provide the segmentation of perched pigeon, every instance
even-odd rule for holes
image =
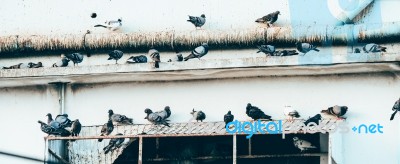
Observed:
[[[125,138],[114,138],[110,140],[109,144],[105,147],[103,149],[105,154],[109,153],[108,152],[117,148],[120,148],[121,147],[123,142],[124,142]],[[121,133],[119,133],[114,136],[120,136],[124,135]]]
[[[61,55],[61,60],[53,64],[52,67],[64,67],[68,66],[68,64],[70,60],[69,59],[64,56],[66,55]]]
[[[354,53],[361,53],[361,50],[359,48],[355,48],[354,51]]]
[[[52,119],[52,116],[49,112],[46,116],[48,117],[47,122],[47,124],[56,129],[58,129],[63,128],[61,124],[61,123],[58,122]]]
[[[300,152],[302,152],[312,149],[317,149],[317,147],[312,145],[311,143],[305,140],[300,139],[297,137],[293,137],[294,145],[296,147],[302,151]]]
[[[303,123],[307,126],[310,122],[311,123],[312,122],[316,124],[317,125],[319,125],[319,121],[321,120],[321,114],[316,114],[316,115],[310,118]]]
[[[155,112],[153,112],[162,117],[162,119],[166,119],[170,117],[171,113],[170,107],[168,106],[167,105],[164,109],[164,110],[159,111]]]
[[[387,47],[385,47],[378,45],[374,43],[369,43],[371,44],[368,44],[363,47],[363,51],[366,53],[373,52],[386,52]]]
[[[298,51],[303,53],[304,56],[307,52],[308,52],[312,50],[319,52],[319,48],[318,50],[317,47],[309,43],[304,43],[296,42],[296,47]]]
[[[396,101],[392,108],[392,110],[395,112],[391,115],[390,120],[393,120],[395,116],[395,115],[399,110],[400,112],[400,99]]]
[[[293,121],[295,117],[296,118],[299,118],[300,116],[298,112],[290,106],[285,106],[283,112],[284,110],[284,114],[289,121]]]
[[[70,134],[71,133],[63,128],[55,128],[50,125],[47,124],[39,120],[38,123],[41,124],[41,128],[42,132],[46,133],[50,135],[54,135],[69,136]]]
[[[71,54],[66,54],[65,56],[74,63],[74,67],[76,63],[77,66],[77,64],[82,62],[84,57],[82,54],[78,53],[73,53]]]
[[[112,120],[113,123],[119,124],[132,125],[133,123],[133,119],[129,118],[124,115],[116,114],[114,114],[113,110],[110,109],[108,112],[109,114],[109,119]]]
[[[159,52],[155,49],[150,49],[148,53],[148,54],[152,59],[155,63],[154,66],[155,68],[159,68],[159,63],[161,60],[160,61],[160,56]]]
[[[156,125],[161,124],[169,127],[168,120],[166,120],[167,114],[163,115],[165,114],[157,113],[153,113],[151,109],[146,108],[144,112],[148,115],[143,119],[147,119],[150,122]]]
[[[117,63],[117,61],[123,56],[123,52],[119,50],[114,50],[110,52],[109,51],[109,56],[108,60],[116,60],[116,65]]]
[[[128,58],[127,62],[130,63],[147,63],[147,57],[144,55],[140,55],[138,56],[132,56],[129,58]]]
[[[234,115],[231,114],[231,111],[228,111],[228,113],[224,115],[224,121],[226,125],[230,122],[232,122],[234,119]]]
[[[246,107],[246,114],[254,120],[263,119],[271,120],[271,116],[265,114],[262,110],[255,106],[252,106],[249,102]]]
[[[201,123],[206,117],[205,113],[201,111],[195,111],[194,108],[190,114],[192,114],[193,118],[194,119],[198,122],[200,119]]]
[[[204,14],[203,13],[200,17],[192,16],[189,15],[189,20],[187,20],[187,21],[192,23],[195,27],[197,30],[198,26],[200,28],[205,24],[206,20],[206,18]]]
[[[120,29],[120,28],[122,25],[122,18],[117,19],[119,20],[106,21],[103,25],[99,24],[94,26],[95,27],[101,27],[106,28],[112,31],[114,31]]]
[[[209,47],[207,43],[204,43],[200,46],[195,48],[191,53],[191,54],[184,58],[184,61],[186,61],[193,58],[197,58],[199,59],[207,54],[208,52]]]
[[[268,55],[273,56],[275,51],[275,47],[271,45],[260,45],[262,46],[257,46],[259,50],[259,51],[256,52],[258,53],[262,52],[265,53],[268,57]]]
[[[43,67],[42,63],[41,62],[35,63],[29,62],[28,65],[29,68],[36,68]]]
[[[113,120],[108,120],[108,122],[103,125],[101,131],[101,135],[99,136],[108,136],[113,131],[114,127],[112,121]],[[97,142],[102,142],[103,139],[101,138],[97,140],[99,141]]]
[[[275,11],[277,12],[274,12],[262,17],[263,18],[259,18],[254,22],[263,23],[267,23],[268,27],[270,27],[273,23],[277,21],[278,17],[279,14],[280,16],[280,12],[279,11]]]
[[[289,56],[296,55],[298,54],[296,50],[279,50],[281,51],[277,50],[279,51],[275,51],[273,55],[274,56]]]
[[[54,121],[56,121],[60,123],[62,128],[69,127],[73,126],[72,125],[72,121],[69,119],[67,114],[60,114],[62,115],[57,115]]]
[[[3,69],[17,69],[30,68],[28,64],[22,63],[21,63],[7,67],[3,67]]]
[[[71,131],[71,135],[74,136],[79,136],[79,134],[81,130],[82,125],[81,124],[79,121],[79,119],[75,119],[77,120],[72,121]]]
[[[336,105],[332,107],[327,108],[329,109],[323,110],[320,112],[322,113],[335,116],[339,119],[343,119],[342,116],[347,113],[348,107],[346,106],[340,106]]]

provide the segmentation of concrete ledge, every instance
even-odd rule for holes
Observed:
[[[102,83],[117,82],[140,81],[160,81],[183,80],[209,79],[230,78],[258,77],[263,76],[297,76],[320,75],[339,74],[362,73],[391,72],[396,72],[400,71],[399,65],[397,61],[400,61],[400,55],[396,54],[383,54],[379,53],[339,55],[313,54],[311,53],[304,56],[274,57],[240,58],[242,59],[225,59],[203,60],[193,59],[186,62],[182,62],[160,63],[160,69],[153,68],[153,63],[106,65],[78,66],[74,67],[54,68],[21,69],[13,70],[0,70],[0,87],[20,86],[29,85],[39,85],[54,82],[89,83]]]

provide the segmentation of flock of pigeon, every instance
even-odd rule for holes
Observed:
[[[269,56],[286,56],[297,55],[299,51],[304,55],[310,51],[315,51],[319,52],[316,46],[309,43],[296,42],[295,46],[297,50],[276,50],[275,46],[271,45],[263,45],[257,46],[259,50],[257,53],[262,52]],[[191,52],[187,57],[183,58],[182,54],[177,50],[175,50],[177,56],[173,59],[169,59],[168,62],[176,61],[180,62],[195,58],[199,59],[207,54],[209,48],[207,43],[203,43],[203,44],[195,48]],[[71,60],[75,64],[73,65],[83,62],[83,55],[80,53],[71,53],[73,54],[61,55],[61,60],[53,64],[52,67],[66,67]],[[116,19],[118,20],[107,21],[102,24],[95,25],[94,27],[101,27],[106,28],[112,31],[119,29],[122,25],[122,18]],[[256,20],[255,22],[262,23],[266,23],[270,27],[273,23],[277,21],[280,12],[276,11]],[[21,63],[7,67],[3,67],[3,69],[11,69],[32,68],[36,68],[43,67],[42,62],[34,63],[30,62],[28,63]],[[201,27],[206,23],[206,17],[203,13],[201,16],[189,16],[188,22],[190,22],[194,25],[196,29]],[[372,43],[365,45],[362,49],[365,53],[374,52],[386,52],[386,47],[385,47]],[[153,60],[155,68],[159,68],[160,57],[160,53],[156,49],[152,48],[148,51],[148,56]],[[115,60],[117,65],[119,60],[123,56],[123,52],[119,50],[114,50],[109,52],[109,56],[108,60]],[[147,63],[147,56],[143,55],[137,56],[131,56],[127,61],[127,63]],[[356,47],[354,53],[359,53],[362,51]],[[93,13],[91,17],[94,18],[98,15]]]

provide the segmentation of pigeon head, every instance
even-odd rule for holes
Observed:
[[[192,112],[189,113],[193,115],[196,111],[194,110],[195,109],[193,108]]]
[[[281,11],[276,11],[275,14],[281,15],[280,12]]]
[[[207,43],[202,43],[202,46],[206,48],[208,48],[209,47]]]
[[[79,119],[76,119],[72,122],[78,122],[79,124]]]
[[[163,109],[166,111],[170,111],[170,108],[171,107],[167,106]]]
[[[297,137],[293,137],[293,141],[296,141],[300,139]]]
[[[248,103],[246,107],[247,108],[248,108],[252,107],[251,103]]]
[[[39,66],[43,66],[42,63],[43,62],[38,62],[37,65]]]
[[[204,14],[201,15],[202,18],[206,18]]]
[[[231,110],[230,112],[229,110],[227,114],[231,114]]]
[[[52,117],[51,113],[49,113],[45,116],[49,117]]]
[[[66,58],[65,54],[61,54],[61,58]]]
[[[122,22],[122,18],[120,18],[119,17],[118,22]]]
[[[151,109],[147,108],[146,108],[144,112],[147,114],[149,114],[153,113]]]
[[[114,114],[112,109],[111,109],[108,111],[109,115],[113,115]]]

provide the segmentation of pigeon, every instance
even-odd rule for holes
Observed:
[[[105,154],[109,153],[108,152],[117,148],[120,148],[121,147],[123,142],[124,142],[125,138],[114,138],[110,140],[108,145],[107,146],[103,148]],[[121,133],[119,133],[114,136],[120,136],[124,135]]]
[[[259,50],[259,51],[256,52],[258,53],[262,52],[265,53],[268,57],[268,55],[273,56],[275,51],[275,47],[271,45],[260,45],[262,46],[257,46]]]
[[[101,135],[99,136],[103,136],[107,135],[108,136],[113,131],[114,127],[112,121],[113,120],[108,120],[108,122],[103,125],[101,131]],[[101,138],[97,140],[99,141],[97,142],[102,142],[103,139]]]
[[[77,66],[77,64],[82,62],[83,61],[83,57],[84,57],[82,54],[78,53],[71,53],[73,54],[69,54],[65,55],[66,57],[67,58],[73,62],[74,63],[74,67],[76,63]]]
[[[285,106],[283,112],[284,110],[284,115],[286,116],[289,121],[293,121],[295,117],[296,118],[299,118],[300,116],[298,112],[290,106]]]
[[[64,56],[66,55],[61,55],[61,60],[53,64],[52,67],[65,67],[69,65],[67,64],[71,61],[69,59]]]
[[[155,63],[154,66],[155,68],[159,68],[159,63],[161,60],[160,61],[160,56],[159,52],[155,49],[150,49],[148,53],[148,54],[152,59]]]
[[[46,116],[48,117],[47,122],[47,124],[56,129],[58,129],[62,128],[61,123],[58,122],[52,119],[52,116],[49,112]]]
[[[170,107],[168,106],[167,106],[163,109],[165,110],[155,112],[156,114],[162,117],[162,119],[166,119],[170,117],[171,113]]]
[[[400,99],[396,101],[392,108],[392,110],[395,112],[391,115],[390,120],[390,121],[393,120],[397,112],[400,111]]]
[[[196,111],[193,109],[191,113],[189,113],[193,115],[193,119],[194,119],[198,122],[200,119],[201,123],[206,117],[205,113],[201,111]]]
[[[319,121],[321,120],[321,114],[316,114],[316,115],[310,118],[303,123],[307,126],[310,122],[311,123],[312,122],[316,124],[317,125],[319,125]]]
[[[133,123],[133,119],[129,118],[124,115],[116,114],[113,113],[113,110],[110,109],[108,112],[109,114],[109,119],[114,123],[119,124],[132,125]]]
[[[200,28],[205,24],[206,20],[206,18],[204,14],[203,13],[200,17],[192,16],[189,15],[189,20],[187,20],[187,21],[192,23],[195,27],[197,30],[198,26]]]
[[[42,63],[40,62],[36,63],[38,64],[30,62],[28,64],[29,69],[30,68],[36,68],[43,67]]]
[[[262,110],[255,106],[252,106],[249,102],[246,107],[246,114],[254,120],[263,119],[271,120],[271,116],[265,114]]]
[[[302,152],[312,149],[317,149],[317,147],[312,145],[311,143],[305,140],[300,139],[297,137],[293,137],[294,145],[296,147],[302,151],[300,152]]]
[[[69,119],[67,114],[60,114],[62,115],[57,115],[54,121],[58,122],[58,124],[59,122],[62,128],[68,127],[71,127],[72,125],[72,121]]]
[[[74,136],[79,136],[79,134],[81,130],[82,125],[81,124],[79,121],[79,119],[74,119],[76,120],[72,121],[71,131],[71,135]]]
[[[3,67],[3,69],[17,69],[30,68],[28,64],[22,63],[21,63],[7,67]]]
[[[103,25],[99,24],[94,26],[95,27],[101,27],[106,28],[112,31],[116,31],[116,30],[120,29],[120,28],[122,25],[122,18],[119,18],[119,19],[115,21],[115,20],[110,21],[106,21]]]
[[[161,124],[169,127],[168,120],[166,120],[167,114],[163,115],[159,113],[153,113],[151,109],[147,108],[146,108],[144,112],[148,115],[143,119],[147,119],[150,122],[156,125]]]
[[[303,53],[304,56],[307,52],[308,52],[312,50],[319,52],[319,48],[318,50],[317,47],[309,43],[304,43],[296,42],[296,47],[298,51]]]
[[[328,115],[332,115],[335,116],[339,119],[343,119],[342,116],[347,113],[348,107],[346,106],[340,106],[336,105],[332,107],[327,108],[329,109],[323,110],[320,112],[326,114]]]
[[[147,63],[147,57],[144,55],[141,55],[137,56],[131,56],[129,59],[128,57],[127,63]]]
[[[374,43],[371,43],[366,45],[362,48],[365,53],[374,52],[386,52],[387,47],[385,47],[378,45]]]
[[[186,61],[193,58],[197,58],[199,59],[207,54],[208,52],[209,47],[207,43],[204,43],[200,46],[195,48],[191,53],[191,54],[184,58],[184,61]]]
[[[277,50],[279,51],[275,51],[273,55],[274,56],[287,56],[298,55],[297,51],[295,50],[279,50],[281,51]]]
[[[56,128],[43,122],[39,120],[38,122],[41,126],[41,128],[42,132],[43,132],[49,135],[54,135],[69,136],[70,134],[71,133],[63,128]]]
[[[232,122],[234,119],[234,115],[231,114],[231,111],[228,111],[228,113],[224,115],[224,121],[226,125],[230,122]]]
[[[263,18],[259,18],[254,22],[261,23],[267,23],[267,26],[270,27],[273,23],[277,21],[278,17],[279,14],[280,16],[280,12],[279,11],[275,11],[277,12],[274,12],[262,17]]]
[[[361,53],[361,50],[359,48],[355,48],[354,51],[354,53]]]
[[[110,52],[109,51],[109,56],[108,60],[112,60],[112,59],[116,60],[116,65],[118,61],[123,55],[123,52],[119,50],[114,50]]]

